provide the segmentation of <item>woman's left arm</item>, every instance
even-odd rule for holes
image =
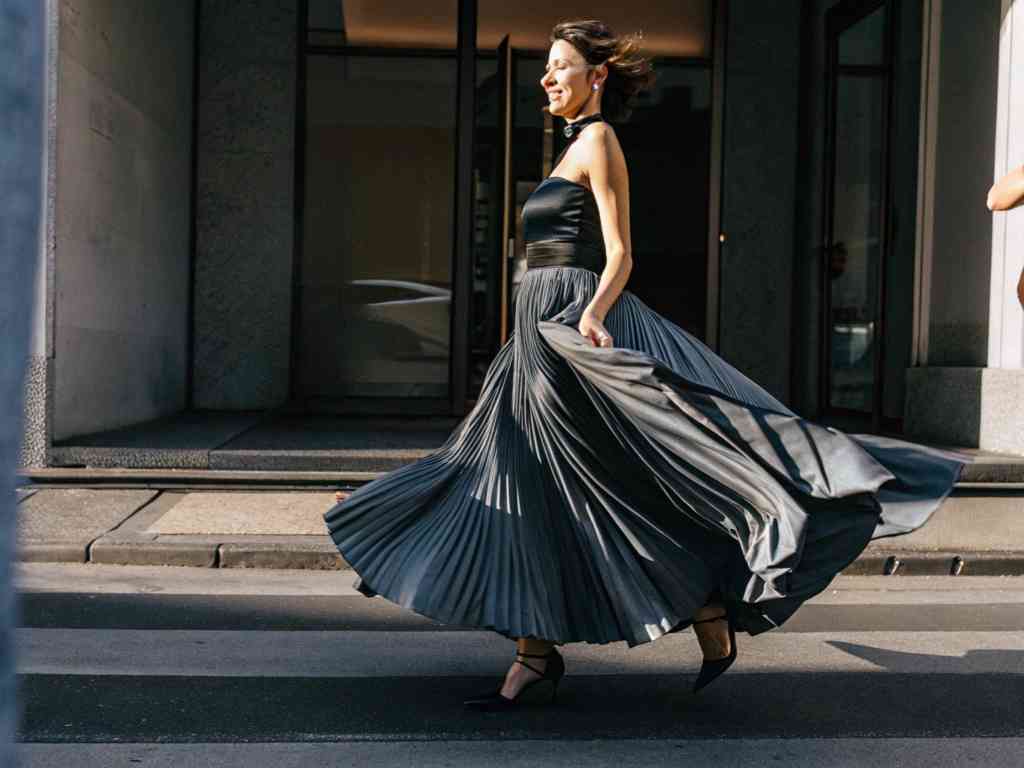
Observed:
[[[606,263],[594,296],[584,311],[584,319],[593,318],[602,323],[606,315],[625,287],[632,268],[632,259],[629,220],[629,199],[628,176],[624,155],[611,127],[600,122],[579,138],[587,140],[588,179],[597,204],[605,247]]]

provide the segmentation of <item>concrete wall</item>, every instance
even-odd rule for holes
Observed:
[[[723,357],[785,402],[790,394],[791,320],[799,97],[801,1],[797,0],[730,0],[727,43],[722,228],[728,238],[721,251],[719,352]]]
[[[59,13],[54,286],[55,290],[53,439],[131,424],[179,410],[185,405],[188,286],[189,281],[193,51],[193,6],[192,2],[60,0]]]
[[[979,0],[966,3],[944,0],[942,6],[939,85],[934,174],[934,210],[931,220],[931,282],[927,360],[929,366],[986,366],[988,334],[989,290],[992,238],[992,216],[983,204],[992,181],[995,151],[1000,10],[1000,0]]]
[[[272,407],[285,401],[288,393],[290,358],[293,220],[295,89],[297,6],[296,0],[200,0],[198,139],[196,249],[194,404],[195,408],[248,409]]]

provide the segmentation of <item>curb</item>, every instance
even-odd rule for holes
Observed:
[[[21,562],[46,563],[90,563],[124,565],[155,565],[221,568],[308,570],[346,570],[351,568],[338,551],[330,537],[306,535],[292,536],[253,535],[232,537],[187,535],[164,535],[132,538],[123,534],[117,538],[107,534],[86,547],[76,544],[46,543],[30,543],[19,546],[16,559]],[[895,575],[1024,576],[1024,551],[986,552],[920,551],[870,548],[840,573],[844,575]]]
[[[902,552],[896,551],[864,553],[841,573],[845,575],[857,575],[922,576],[926,575],[957,576],[1024,576],[1024,552]]]

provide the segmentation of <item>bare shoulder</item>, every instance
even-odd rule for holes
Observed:
[[[583,144],[584,153],[588,167],[597,164],[603,165],[608,171],[625,171],[625,157],[614,128],[606,122],[599,122],[585,128],[579,139]]]
[[[590,151],[616,151],[621,152],[621,147],[614,129],[609,123],[601,121],[594,124],[584,129],[580,136],[583,143],[587,145]]]

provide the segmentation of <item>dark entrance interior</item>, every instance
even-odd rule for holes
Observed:
[[[425,18],[404,1],[360,7],[310,0],[301,68],[300,143],[297,153],[297,265],[293,295],[292,410],[312,414],[463,414],[472,406],[491,360],[510,332],[514,290],[526,265],[519,227],[521,206],[562,148],[561,119],[547,114],[540,79],[547,56],[552,14],[529,6],[511,8],[492,0],[444,0]],[[708,287],[707,251],[712,148],[712,0],[665,0],[630,9],[602,0],[559,9],[558,18],[599,17],[621,30],[642,29],[659,77],[654,90],[639,101],[629,121],[614,124],[630,168],[633,269],[628,288],[662,314],[701,338],[705,337]]]

